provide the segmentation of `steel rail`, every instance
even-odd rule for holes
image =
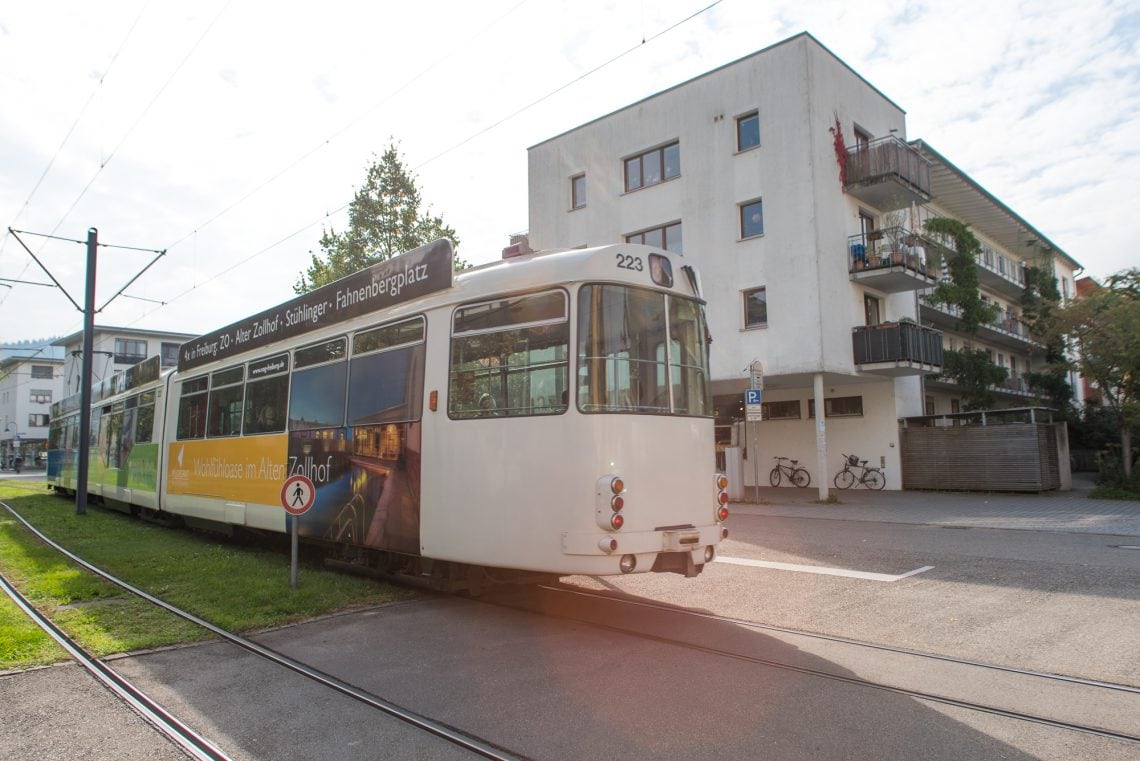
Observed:
[[[65,650],[88,672],[124,702],[142,718],[188,754],[203,761],[230,761],[230,757],[205,738],[200,735],[103,662],[93,657],[33,606],[1,573],[0,585],[12,600],[42,629]]]
[[[95,566],[52,540],[33,526],[8,504],[0,500],[0,504],[40,540],[82,567],[115,585],[163,609],[200,626],[229,642],[316,682],[451,743],[487,758],[499,761],[527,761],[527,757],[512,753],[506,749],[403,707],[393,702],[367,692],[338,678],[306,665],[274,650],[221,628],[193,614],[183,610],[132,585]]]

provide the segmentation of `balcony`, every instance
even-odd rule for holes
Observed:
[[[1025,276],[1023,264],[1017,260],[998,253],[986,246],[976,257],[979,282],[981,286],[1012,299],[1019,299],[1025,292]]]
[[[1043,349],[1044,345],[1032,337],[1028,324],[1010,312],[1004,312],[993,322],[980,324],[976,336],[981,341],[1025,352],[1030,352]],[[939,327],[958,332],[963,331],[960,325],[961,311],[957,306],[930,303],[928,293],[920,296],[921,318]]]
[[[852,334],[854,363],[864,372],[891,377],[940,373],[943,361],[943,336],[941,332],[912,323],[904,322],[855,327]]]
[[[935,262],[928,256],[920,238],[905,227],[899,226],[850,236],[848,240],[849,273],[852,280],[887,293],[897,293],[929,288],[936,284],[940,265],[932,266]]]
[[[989,386],[989,389],[1003,398],[1024,400],[1037,398],[1036,394],[1030,389],[1023,375],[1014,373],[1003,382]],[[927,389],[955,392],[958,390],[958,384],[954,379],[942,377],[929,377],[925,383]]]
[[[860,145],[848,150],[844,189],[853,196],[883,211],[891,211],[904,208],[914,203],[925,203],[931,199],[931,163],[915,149],[897,137],[889,136]]]

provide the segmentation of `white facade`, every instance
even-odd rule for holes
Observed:
[[[700,271],[712,335],[712,371],[719,423],[743,416],[740,401],[753,360],[764,363],[764,402],[799,401],[798,416],[758,423],[759,461],[743,465],[747,482],[757,469],[764,484],[775,455],[795,457],[812,472],[812,486],[828,486],[847,452],[885,467],[888,488],[901,488],[898,418],[923,414],[927,405],[948,413],[954,396],[953,386],[925,384],[940,369],[924,358],[870,362],[853,351],[853,334],[893,321],[915,321],[947,331],[919,301],[920,290],[933,286],[942,273],[925,267],[925,250],[915,246],[917,264],[856,273],[853,252],[866,250],[870,229],[881,230],[899,222],[920,230],[918,217],[947,216],[962,220],[1012,268],[1045,246],[1054,250],[1059,282],[1079,266],[925,144],[906,142],[905,112],[807,34],[801,34],[529,148],[529,245],[536,250],[602,244],[647,234],[657,246],[656,233],[668,227],[668,247],[675,250],[679,230],[683,253]],[[841,182],[837,125],[847,148],[883,145],[927,179],[916,188],[897,177],[862,184]],[[1028,369],[1033,343],[995,330],[994,354],[1021,372]],[[757,114],[760,144],[741,148],[739,133]],[[644,172],[643,186],[630,190],[626,172],[660,162],[667,168]],[[746,294],[762,287],[767,312],[746,312]],[[752,211],[762,204],[762,234],[746,228],[745,209]],[[743,444],[740,426],[722,427],[717,441]],[[997,282],[993,299],[1016,304],[1016,291]],[[836,407],[819,425],[808,409],[812,404]],[[936,332],[921,328],[923,337],[941,339]],[[971,343],[983,346],[984,331]]]
[[[64,392],[62,360],[42,357],[13,357],[0,361],[0,415],[3,419],[3,428],[0,432],[0,467],[7,469],[12,467],[16,458],[21,457],[26,468],[42,464],[39,456],[46,448],[51,404],[61,398]]]

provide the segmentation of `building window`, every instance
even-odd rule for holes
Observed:
[[[625,242],[648,245],[677,253],[683,253],[682,227],[680,222],[670,224],[625,236]]]
[[[30,428],[44,427],[48,427],[49,423],[49,415],[45,414],[30,414],[28,420],[28,424]]]
[[[754,112],[737,118],[736,122],[737,128],[737,148],[738,152],[744,151],[760,145],[760,129],[758,112]]]
[[[52,390],[36,389],[32,389],[30,392],[30,402],[45,404],[51,403],[52,399]]]
[[[766,287],[760,287],[743,292],[745,328],[766,327],[768,322],[767,316]]]
[[[168,342],[162,342],[160,359],[161,367],[176,367],[178,363],[178,356],[180,344]]]
[[[36,379],[52,379],[54,375],[52,366],[35,365],[31,365],[31,378]]]
[[[793,419],[798,420],[801,418],[801,410],[800,399],[784,401],[764,402],[761,404],[763,420]]]
[[[866,325],[873,326],[880,324],[882,312],[880,299],[865,293],[864,299],[865,309]]]
[[[763,235],[763,212],[761,199],[740,204],[740,231],[741,239],[745,239]]]
[[[675,178],[680,175],[680,162],[679,143],[673,143],[666,146],[648,151],[639,155],[625,159],[625,188],[627,192]]]
[[[118,364],[126,364],[133,365],[138,363],[147,358],[147,346],[146,341],[123,339],[119,338],[115,340],[114,362]]]
[[[578,209],[586,206],[586,179],[584,173],[571,178],[571,209]]]
[[[925,395],[925,415],[931,416],[935,415],[935,404],[934,397],[930,395]]]
[[[840,417],[863,417],[862,396],[850,396],[848,397],[839,397],[825,398],[825,418]],[[808,419],[815,418],[814,399],[808,399]]]

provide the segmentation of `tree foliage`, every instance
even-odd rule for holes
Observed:
[[[1132,268],[1110,276],[1106,286],[1071,302],[1059,311],[1055,330],[1071,339],[1076,345],[1074,364],[1084,376],[1095,384],[1097,394],[1114,416],[1120,436],[1123,474],[1126,482],[1130,477],[1132,461],[1131,448],[1132,428],[1140,423],[1140,269]]]
[[[948,350],[944,352],[942,376],[954,380],[961,392],[962,405],[963,411],[988,409],[995,406],[997,399],[990,387],[1003,382],[1008,378],[1008,370],[993,363],[984,350],[978,349],[964,348],[960,350]]]
[[[928,233],[946,235],[954,241],[954,253],[947,260],[950,279],[938,285],[929,299],[933,302],[946,304],[957,307],[959,311],[958,319],[963,332],[975,335],[980,325],[994,321],[1000,313],[997,306],[983,301],[980,297],[976,258],[981,249],[980,243],[967,226],[958,220],[942,217],[928,219],[924,225]]]
[[[1026,288],[1019,299],[1023,315],[1031,333],[1045,343],[1044,366],[1038,371],[1026,373],[1025,377],[1031,390],[1039,396],[1046,405],[1057,411],[1059,418],[1074,424],[1079,417],[1073,405],[1073,389],[1069,381],[1070,364],[1065,351],[1064,337],[1056,330],[1057,316],[1061,298],[1051,260],[1047,259],[1038,264],[1025,267]]]
[[[442,217],[431,215],[429,210],[421,210],[422,199],[414,177],[403,162],[395,145],[391,143],[381,157],[368,167],[364,183],[357,191],[349,207],[349,225],[347,231],[339,232],[332,228],[324,230],[319,243],[323,257],[314,254],[310,265],[294,285],[295,292],[301,294],[322,286],[376,263],[413,249],[439,238],[449,238],[458,249],[458,240],[455,230],[444,223]],[[455,254],[455,269],[462,269],[470,265]]]

